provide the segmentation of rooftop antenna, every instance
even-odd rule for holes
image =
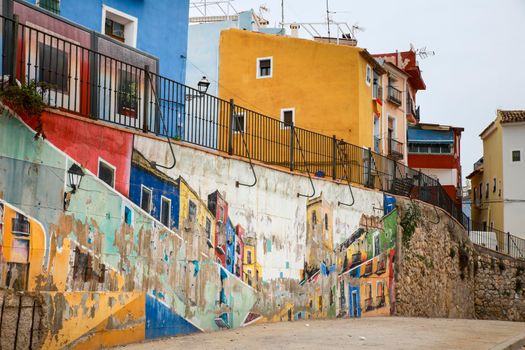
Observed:
[[[353,26],[352,24],[351,31],[352,36],[355,40],[356,36],[355,33],[358,32],[363,32],[367,29],[358,25],[360,24],[356,23]]]
[[[281,0],[281,28],[283,32],[284,30],[284,19],[285,15],[284,6],[284,0]],[[284,33],[283,34],[284,36]]]
[[[332,41],[331,40],[330,22],[330,17],[329,4],[329,0],[326,0],[326,8],[327,20],[328,38],[328,42]]]
[[[427,49],[426,45],[425,47],[418,49],[414,52],[422,59],[425,59],[430,57],[435,56],[435,51],[427,50]]]

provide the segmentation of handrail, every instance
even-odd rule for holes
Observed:
[[[348,174],[346,170],[346,168],[347,162],[344,160],[348,157],[344,157],[346,158],[342,159],[341,158],[343,166],[343,170],[350,192],[352,199],[352,200],[351,204],[343,203],[345,202],[338,201],[338,206],[341,205],[349,207],[353,206],[355,203],[355,199]],[[336,142],[336,147],[338,155],[341,157],[341,153],[338,142]]]
[[[154,161],[150,161],[150,164],[155,168],[159,167],[168,170],[172,169],[177,165],[177,160],[170,139],[169,134],[164,116],[162,110],[160,106],[158,97],[149,73],[149,69],[145,69],[145,77],[149,83],[152,91],[155,98],[155,102],[158,109],[159,114],[161,117],[163,123],[163,127],[166,134],[166,139],[167,139],[171,154],[173,159],[173,163],[171,166],[159,165]]]
[[[295,127],[291,126],[291,132],[293,132],[303,159],[305,166],[313,192],[311,195],[307,195],[299,193],[297,193],[297,197],[301,197],[312,198],[315,196],[316,192],[315,186],[313,182],[306,158],[299,139],[295,130]]]

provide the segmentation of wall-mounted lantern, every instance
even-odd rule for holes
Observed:
[[[72,194],[76,193],[77,189],[79,189],[80,185],[82,179],[85,174],[81,167],[74,162],[68,170],[68,185],[72,190],[64,193],[64,210],[67,210],[70,202],[70,198]]]

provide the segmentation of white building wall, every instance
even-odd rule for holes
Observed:
[[[229,204],[229,216],[234,224],[241,224],[248,233],[257,233],[257,261],[262,264],[264,280],[276,279],[281,275],[286,278],[300,278],[300,272],[304,267],[304,258],[306,250],[306,211],[307,198],[297,197],[297,193],[312,194],[312,189],[308,177],[296,175],[292,176],[288,173],[261,166],[255,166],[258,182],[254,187],[236,187],[236,181],[252,184],[253,178],[249,164],[244,161],[226,158],[209,153],[175,145],[175,153],[177,157],[176,168],[166,171],[173,179],[182,176],[201,198],[207,198],[208,194],[218,190]],[[350,203],[351,197],[347,185],[314,178],[315,196],[323,195],[323,199],[333,208],[333,238],[334,246],[342,242],[358,229],[363,214],[368,215],[382,216],[383,200],[382,193],[367,189],[353,188],[355,203],[352,207],[338,206],[338,202]],[[134,143],[135,148],[148,159],[163,164],[171,164],[172,160],[166,143],[146,137],[136,135]],[[270,252],[266,245],[268,240],[272,241]],[[285,268],[287,261],[290,268]]]
[[[503,143],[502,147],[503,157],[503,183],[504,213],[504,230],[525,239],[525,138],[525,123],[512,123],[510,124],[503,124]],[[512,161],[512,150],[519,150],[521,155],[521,161],[517,162]]]
[[[457,186],[457,179],[458,173],[457,169],[440,169],[426,168],[422,168],[421,171],[425,174],[439,180],[440,184],[443,186]]]

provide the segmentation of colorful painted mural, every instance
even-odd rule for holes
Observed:
[[[41,293],[49,310],[50,326],[44,345],[49,348],[75,347],[82,348],[103,347],[153,338],[239,327],[256,323],[319,318],[390,315],[394,306],[393,280],[397,215],[394,198],[367,192],[383,200],[384,210],[377,215],[358,213],[341,226],[341,208],[329,193],[305,200],[298,212],[280,215],[305,218],[304,224],[295,225],[291,234],[299,239],[290,245],[241,218],[252,210],[250,203],[232,206],[226,199],[229,195],[217,180],[215,191],[192,187],[195,179],[183,177],[183,172],[164,173],[152,165],[153,160],[136,149],[130,149],[129,199],[87,169],[78,190],[68,194],[69,202],[64,211],[64,193],[72,192],[67,173],[75,161],[46,140],[33,139],[34,133],[16,117],[5,112],[0,118],[0,192],[3,219],[0,225],[0,275],[3,288]],[[282,230],[278,225],[267,220],[266,225],[272,230]],[[263,204],[263,212],[270,210],[272,204]],[[265,275],[266,270],[279,272]],[[295,260],[290,251],[299,256]]]

